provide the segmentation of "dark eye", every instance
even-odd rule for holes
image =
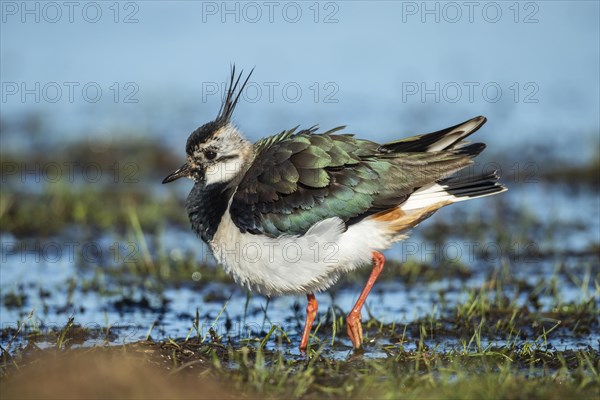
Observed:
[[[206,159],[211,160],[215,159],[217,155],[217,153],[211,150],[205,150],[204,153],[204,157],[205,155]]]

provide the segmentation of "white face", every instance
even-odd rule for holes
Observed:
[[[247,169],[253,156],[253,148],[252,144],[243,138],[238,130],[233,125],[230,124],[220,129],[209,139],[204,143],[200,144],[188,158],[188,164],[192,167],[192,171],[200,169],[204,171],[204,180],[206,185],[229,182],[238,177]],[[198,176],[192,172],[191,178],[198,182]]]

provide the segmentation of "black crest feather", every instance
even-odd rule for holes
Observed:
[[[215,120],[207,123],[196,129],[188,138],[186,145],[186,152],[189,156],[198,145],[204,143],[208,140],[221,128],[229,123],[236,106],[240,98],[241,94],[254,70],[254,67],[240,86],[240,82],[243,75],[243,69],[236,77],[235,65],[231,65],[231,74],[225,98],[223,101],[218,114]]]
[[[235,65],[232,65],[230,79],[226,95],[218,114],[216,120],[220,122],[226,122],[230,121],[232,115],[243,91],[249,80],[254,70],[254,67],[250,72],[244,81],[238,89],[239,84],[243,75],[243,70],[236,76],[236,72]]]

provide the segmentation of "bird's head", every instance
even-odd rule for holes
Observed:
[[[242,136],[241,132],[237,129],[231,121],[232,114],[239,100],[240,96],[252,73],[252,70],[240,87],[240,82],[243,71],[236,77],[234,65],[231,71],[231,76],[227,93],[218,114],[216,119],[203,125],[192,132],[187,141],[186,146],[187,161],[184,165],[166,177],[162,183],[168,183],[180,178],[185,177],[192,179],[197,183],[208,185],[216,183],[223,183],[232,181],[246,170],[254,155],[252,144]]]

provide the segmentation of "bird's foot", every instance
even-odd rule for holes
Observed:
[[[359,349],[361,346],[363,338],[362,325],[361,321],[362,319],[361,312],[352,310],[349,314],[346,321],[347,327],[347,333],[355,349]]]
[[[307,313],[305,325],[303,332],[302,338],[299,349],[300,349],[300,352],[304,354],[306,351],[312,326],[318,310],[318,303],[313,293],[306,294],[308,301],[306,311]]]

